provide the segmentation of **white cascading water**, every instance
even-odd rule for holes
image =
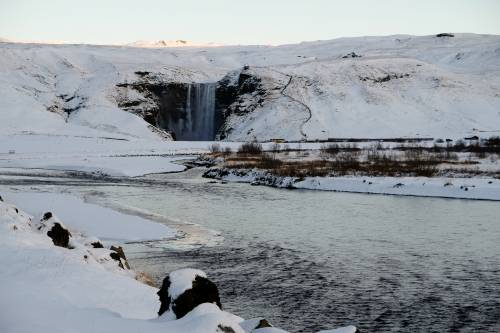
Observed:
[[[195,83],[188,85],[186,101],[185,118],[179,121],[180,129],[179,133],[177,133],[177,140],[194,141],[206,141],[213,140],[215,136],[215,99],[216,85],[213,83]]]

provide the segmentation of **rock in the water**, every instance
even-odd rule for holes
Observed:
[[[50,212],[46,212],[43,216],[41,220],[42,221],[47,221],[53,217],[53,214]]]
[[[158,314],[161,315],[168,311],[172,311],[176,318],[178,319],[183,317],[199,305],[205,303],[211,303],[215,304],[220,308],[222,308],[217,287],[214,283],[207,279],[201,271],[185,269],[170,273],[164,280],[160,289],[157,293],[160,299],[161,305]]]
[[[66,229],[59,223],[55,222],[57,223],[54,223],[51,229],[47,232],[47,236],[49,236],[52,240],[54,244],[55,245],[61,247],[68,248],[69,246],[69,238],[71,237],[71,233]]]

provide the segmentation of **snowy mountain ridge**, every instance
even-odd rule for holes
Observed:
[[[31,133],[106,136],[119,138],[156,140],[169,137],[169,128],[157,129],[154,119],[147,122],[142,119],[148,111],[174,112],[167,106],[159,104],[171,84],[188,85],[192,83],[219,82],[231,71],[237,80],[246,82],[235,90],[225,103],[216,103],[223,120],[218,136],[227,140],[241,140],[281,138],[289,140],[309,140],[345,137],[461,137],[472,134],[500,133],[500,36],[465,34],[439,36],[398,36],[345,38],[280,46],[241,46],[178,48],[173,47],[155,48],[113,46],[24,44],[0,43],[0,127],[3,134]],[[187,99],[180,89],[175,98]],[[177,117],[182,120],[187,114],[181,109]],[[144,92],[138,82],[151,88]]]
[[[215,47],[222,46],[221,44],[211,43],[198,43],[190,41],[184,40],[178,39],[180,40],[165,40],[151,41],[141,40],[126,44],[124,46],[144,48],[167,48],[188,47]]]

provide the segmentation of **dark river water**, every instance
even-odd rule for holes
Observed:
[[[171,270],[183,267],[202,268],[219,287],[224,308],[245,318],[266,317],[276,326],[295,332],[308,332],[352,324],[364,332],[500,332],[500,203],[496,202],[388,196],[275,189],[234,183],[214,184],[200,177],[200,171],[195,169],[181,174],[148,176],[152,184],[145,186],[103,187],[99,196],[104,202],[132,207],[162,215],[178,221],[197,224],[220,233],[224,239],[211,245],[179,247],[154,244],[129,247],[133,265],[149,273],[159,282]]]
[[[158,283],[172,270],[185,267],[202,268],[219,287],[223,308],[245,318],[266,317],[270,322],[291,332],[309,332],[353,324],[363,332],[500,332],[500,202],[422,198],[276,189],[235,183],[215,184],[201,177],[201,170],[193,169],[183,173],[166,175],[154,175],[114,183],[83,180],[37,180],[11,181],[10,185],[35,185],[39,188],[64,189],[85,196],[89,201],[142,214],[154,213],[157,220],[170,224],[198,224],[180,228],[189,233],[183,240],[126,245],[126,250],[133,267],[148,272]],[[206,230],[218,231],[219,236]]]

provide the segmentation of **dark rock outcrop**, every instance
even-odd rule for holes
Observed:
[[[122,83],[117,85],[119,92],[117,98],[117,105],[124,110],[140,116],[155,128],[165,131],[175,139],[184,140],[213,140],[219,127],[223,123],[222,111],[216,107],[216,83],[200,83],[172,82],[170,78],[164,77],[160,74],[141,71],[134,72],[138,77],[137,81],[130,83]],[[140,93],[143,97],[130,99],[126,89],[132,89]]]
[[[436,37],[440,38],[445,37],[455,37],[454,34],[448,33],[439,33],[441,34],[437,34]]]
[[[252,185],[256,186],[261,185],[279,188],[283,188],[294,189],[294,183],[302,179],[295,177],[286,177],[275,175],[268,171],[262,170],[257,171],[250,169],[233,169],[221,168],[217,167],[215,168],[211,168],[204,173],[201,177],[220,180],[224,180],[225,177],[229,175],[244,179]],[[249,178],[252,181],[248,181]]]
[[[219,324],[217,328],[217,333],[235,333],[235,330],[232,328],[228,326],[226,326]]]
[[[218,132],[218,139],[225,139],[232,129],[228,127],[225,121],[231,114],[242,115],[252,112],[264,103],[264,97],[267,93],[262,83],[262,79],[252,72],[250,66],[246,66],[240,71],[231,72],[218,82],[216,93],[216,108],[222,117],[221,127]]]
[[[232,114],[245,114],[253,111],[264,102],[264,96],[267,92],[262,85],[262,81],[249,66],[245,66],[240,70],[231,72],[219,81],[215,83],[197,83],[175,82],[159,73],[153,73],[145,71],[136,71],[137,79],[132,82],[121,83],[117,85],[117,92],[116,101],[119,107],[124,110],[140,116],[154,128],[167,133],[175,139],[184,140],[212,140],[216,138],[224,139],[230,130],[224,127],[226,119]],[[199,124],[210,124],[206,132],[200,135]],[[138,92],[143,96],[138,97],[134,94],[129,94],[129,88]],[[208,110],[212,110],[213,114],[206,117]]]
[[[100,241],[94,241],[96,242],[92,242],[91,244],[93,248],[104,248],[104,247]]]
[[[55,222],[57,223],[54,223],[51,229],[47,232],[47,236],[49,236],[52,240],[55,246],[63,247],[65,248],[69,248],[69,238],[71,237],[71,233],[66,229],[59,223]]]
[[[392,73],[394,74],[388,74],[384,76],[380,77],[374,77],[376,78],[370,77],[360,77],[360,80],[363,81],[370,81],[374,83],[382,83],[390,81],[394,79],[398,79],[409,78],[410,76],[411,75],[407,73],[403,74],[398,74]]]
[[[172,298],[168,291],[171,283],[169,275],[164,280],[160,289],[157,293],[159,297],[161,304],[158,314],[161,315],[171,308],[177,319],[178,319],[183,317],[199,305],[205,303],[215,303],[220,308],[222,308],[218,290],[216,285],[205,277],[197,276],[192,283],[192,288],[187,290],[175,299]]]
[[[129,265],[123,249],[121,246],[111,246],[110,249],[112,252],[110,253],[110,257],[118,262],[118,266],[123,269],[130,269],[130,265]]]
[[[344,59],[351,58],[358,58],[362,57],[362,56],[355,53],[356,52],[350,52],[352,53],[348,53],[348,54],[343,56],[342,58]]]

